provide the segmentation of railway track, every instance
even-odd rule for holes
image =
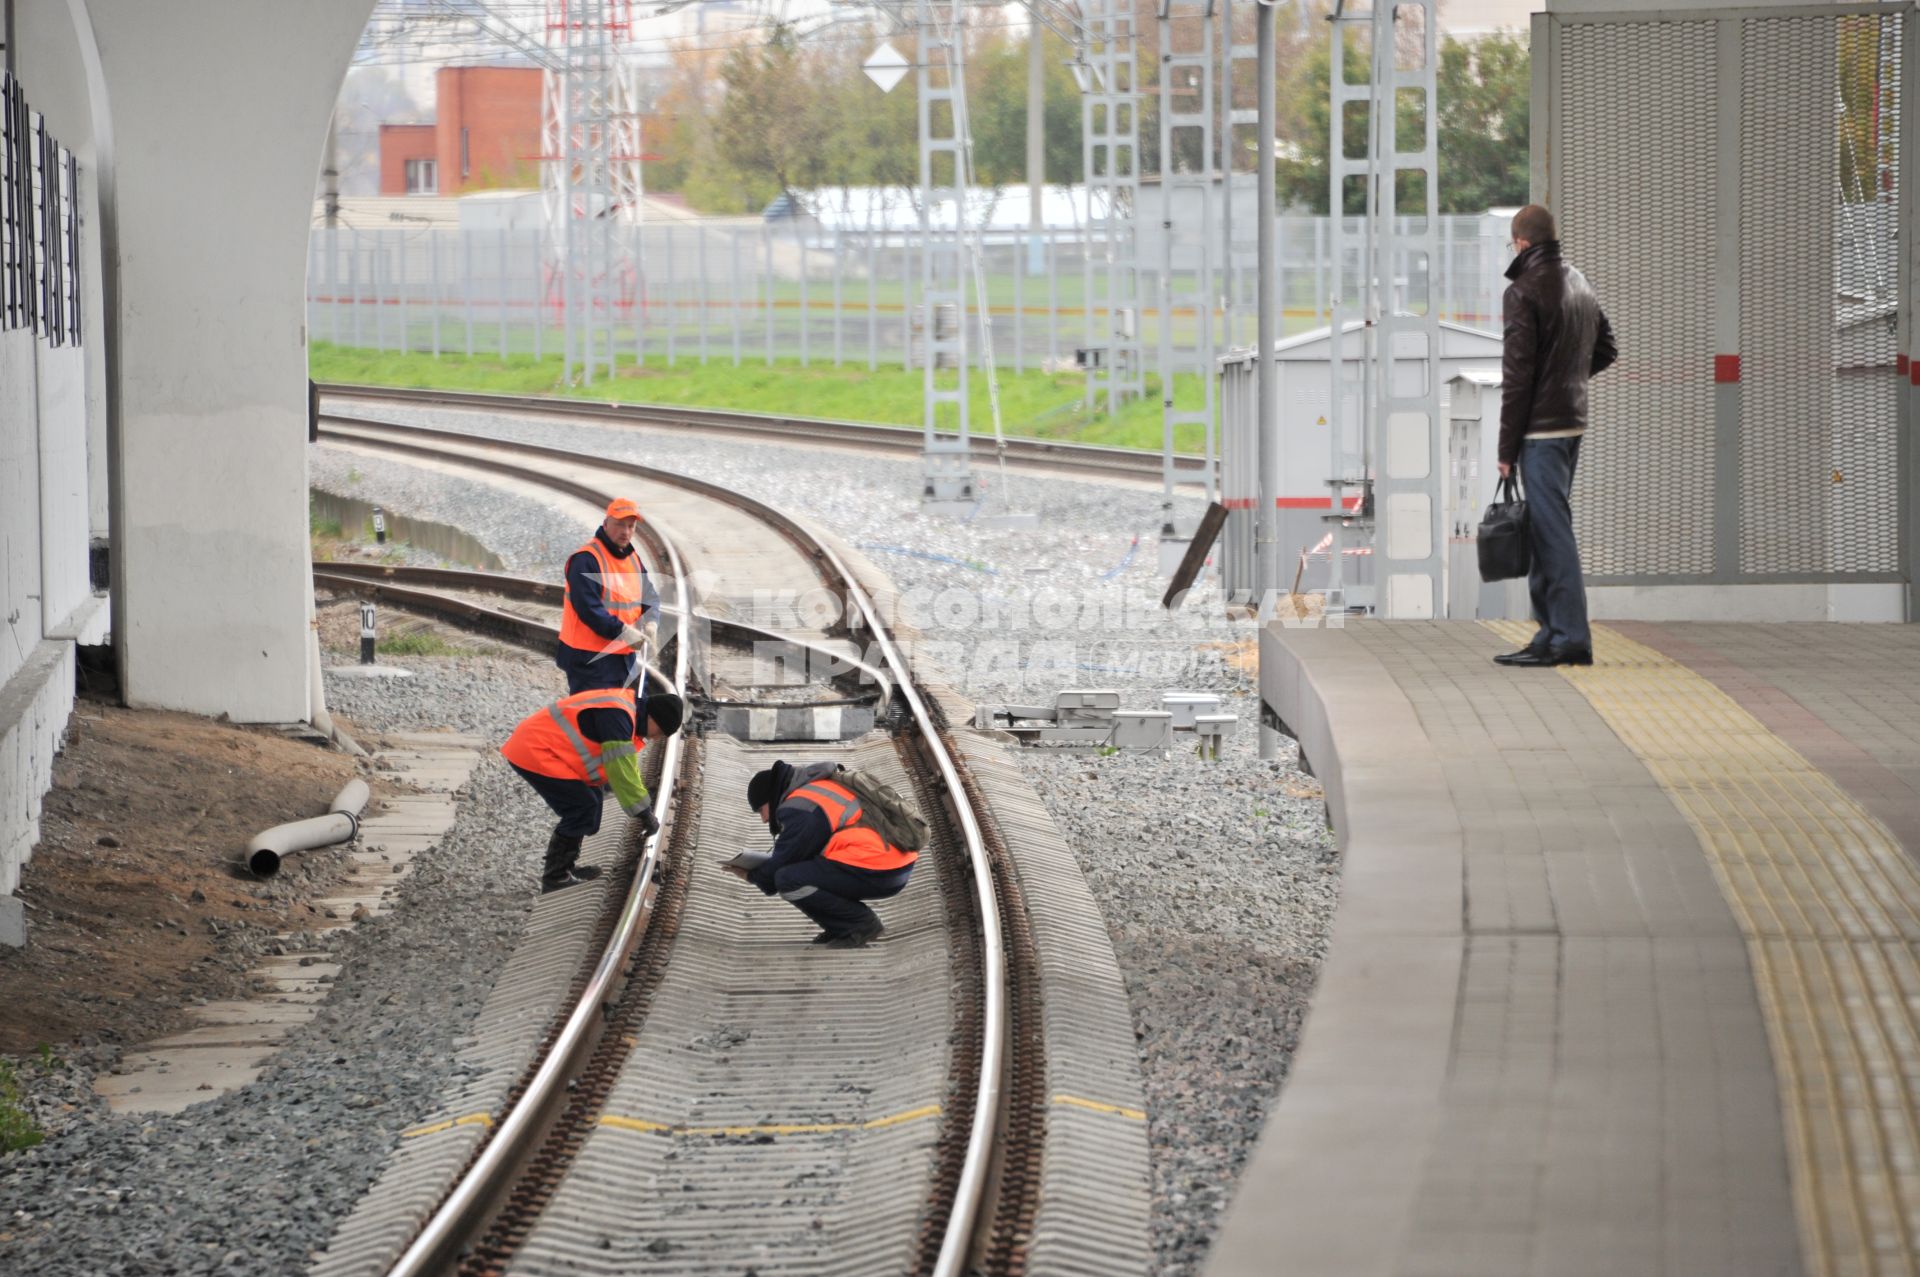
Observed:
[[[662,763],[663,833],[640,849],[624,899],[590,910],[580,887],[540,899],[527,943],[541,941],[542,910],[593,941],[575,943],[577,1000],[558,1013],[495,1107],[464,1097],[410,1133],[388,1171],[315,1268],[316,1277],[353,1273],[556,1272],[603,1266],[644,1233],[648,1252],[610,1270],[686,1271],[752,1251],[774,1272],[783,1247],[802,1272],[1025,1272],[1039,1207],[1049,1099],[1037,946],[1008,844],[933,695],[920,688],[868,590],[835,551],[793,518],[706,483],[623,462],[592,460],[591,469],[700,493],[770,527],[851,605],[833,634],[776,636],[820,647],[858,634],[882,678],[890,731],[815,750],[912,788],[935,828],[922,879],[888,910],[889,938],[868,952],[832,953],[807,946],[793,911],[717,889],[701,849],[732,849],[759,831],[737,794],[776,751],[716,735],[675,737]],[[604,505],[610,494],[551,465],[578,455],[384,423],[332,419],[324,440],[481,470]],[[484,592],[551,606],[554,587],[484,574],[321,565],[336,587],[416,592],[408,606],[447,607],[447,600]],[[670,534],[644,524],[650,558],[673,584],[672,603],[686,619],[703,615],[684,589],[689,575]],[[534,618],[468,600],[463,623],[533,634]],[[683,640],[659,676],[686,690],[702,683]],[[859,1239],[834,1226],[851,1203],[867,1199]],[[714,1060],[687,1043],[732,1044]],[[662,1198],[662,1185],[675,1182],[683,1201]]]
[[[821,443],[904,457],[918,457],[923,447],[923,431],[906,427],[693,408],[609,403],[592,400],[366,386],[327,383],[319,386],[322,417],[336,416],[348,404],[467,409],[507,415],[554,417],[642,427],[669,427],[725,437],[795,441],[818,447]],[[1007,463],[1027,469],[1087,478],[1161,481],[1163,458],[1159,452],[1015,437],[1005,440]],[[1195,454],[1176,454],[1173,463],[1176,484],[1204,484],[1207,460]],[[975,464],[984,466],[998,462],[995,440],[974,433],[969,439]]]
[[[470,570],[352,562],[316,563],[312,575],[316,586],[396,605],[400,608],[549,656],[556,641],[564,587],[537,579]],[[829,669],[842,675],[847,695],[838,699],[807,698],[810,704],[885,704],[892,694],[889,674],[859,659],[848,644],[826,645],[737,620],[715,617],[695,606],[690,622],[679,604],[662,605],[673,624],[670,633],[697,633],[690,687],[710,697],[723,697],[730,706],[776,710],[794,703],[792,698],[765,700],[754,698],[752,680],[771,662],[776,668]],[[728,662],[714,646],[734,649],[735,660]],[[652,677],[670,679],[666,672],[650,664]]]

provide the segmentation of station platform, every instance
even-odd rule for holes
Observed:
[[[1271,627],[1262,633],[1263,696],[1320,774],[1344,851],[1343,896],[1301,1049],[1210,1257],[1209,1277],[1252,1275],[1767,1274],[1883,1274],[1920,1272],[1920,626],[1615,623],[1597,627],[1594,667],[1509,671],[1490,659],[1526,640],[1531,624],[1361,621],[1330,630]]]

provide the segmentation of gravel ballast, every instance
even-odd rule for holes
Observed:
[[[1130,708],[1157,708],[1162,690],[1217,692],[1240,723],[1218,762],[1198,760],[1184,746],[1168,757],[1039,748],[1020,751],[1022,766],[1072,846],[1104,913],[1129,990],[1149,1100],[1155,1179],[1154,1241],[1162,1277],[1195,1273],[1292,1057],[1338,894],[1338,859],[1317,786],[1292,758],[1259,760],[1248,624],[1226,622],[1217,599],[1200,590],[1177,615],[1160,610],[1157,550],[1161,495],[1153,489],[1012,475],[1012,508],[1042,514],[1039,530],[1014,530],[920,512],[918,463],[690,436],[426,410],[385,409],[381,416],[651,464],[717,482],[799,514],[858,548],[893,579],[935,671],[976,701],[1046,703],[1062,687],[1117,688]],[[554,579],[562,557],[591,530],[542,503],[430,468],[312,449],[314,485],[461,527],[499,553],[511,571]],[[982,467],[988,516],[1002,508],[993,471]],[[1199,499],[1182,496],[1177,511],[1189,522],[1200,513]]]
[[[0,1160],[0,1272],[69,1277],[146,1274],[288,1274],[301,1272],[372,1181],[398,1132],[431,1107],[452,1082],[454,1040],[468,1027],[518,938],[537,888],[537,857],[552,824],[544,804],[488,750],[461,797],[457,823],[439,847],[416,858],[394,912],[323,940],[342,968],[316,1018],[293,1032],[259,1080],[175,1115],[112,1115],[90,1091],[91,1070],[109,1064],[110,1052],[96,1051],[30,1083],[36,1103],[71,1105],[46,1143]],[[450,728],[496,741],[557,686],[557,673],[543,661],[511,657],[411,658],[412,680],[327,680],[333,711],[369,731]]]

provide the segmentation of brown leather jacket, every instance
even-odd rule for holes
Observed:
[[[1588,379],[1613,364],[1617,354],[1610,326],[1582,272],[1564,262],[1557,240],[1528,246],[1505,271],[1511,282],[1503,298],[1504,337],[1502,405],[1498,460],[1515,464],[1524,436],[1538,432],[1583,429],[1588,425]]]

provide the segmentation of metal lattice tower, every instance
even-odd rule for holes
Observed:
[[[1370,601],[1342,590],[1343,529],[1348,520],[1372,528],[1377,611],[1390,618],[1420,618],[1441,615],[1446,551],[1441,493],[1444,452],[1438,386],[1439,324],[1432,287],[1437,261],[1436,5],[1433,0],[1398,0],[1364,13],[1337,12],[1332,19],[1330,159],[1331,351],[1329,525],[1332,535],[1327,609]],[[1341,391],[1351,325],[1362,350],[1357,459],[1348,444]],[[1358,255],[1359,272],[1351,294],[1345,279],[1350,239],[1343,214],[1345,190],[1356,177],[1365,184],[1367,203]],[[1367,82],[1349,83],[1345,73],[1346,29],[1364,22],[1370,25],[1370,67]],[[1348,103],[1367,104],[1368,142],[1360,158],[1346,156],[1345,116]],[[1401,229],[1398,202],[1400,180],[1415,174],[1423,190],[1422,206]],[[1406,150],[1398,112],[1404,104],[1420,123],[1420,143]]]
[[[633,81],[617,50],[632,34],[631,0],[547,0],[547,65],[543,117],[542,186],[549,236],[547,298],[561,310],[565,373],[570,381],[577,365],[586,384],[591,384],[597,367],[613,372],[615,323],[622,303],[635,297],[638,248],[618,241],[616,228],[632,225],[638,219],[642,189],[638,107]]]
[[[1221,235],[1218,267],[1221,272],[1221,312],[1220,345],[1230,349],[1239,343],[1242,311],[1253,311],[1238,294],[1240,281],[1253,277],[1258,268],[1256,225],[1236,226],[1233,211],[1236,191],[1255,189],[1254,150],[1237,146],[1237,129],[1257,127],[1258,110],[1236,105],[1235,83],[1257,84],[1257,45],[1236,42],[1232,0],[1220,0],[1218,8],[1220,22],[1219,133],[1217,141],[1220,175]]]
[[[1144,379],[1138,330],[1139,274],[1134,218],[1138,206],[1139,134],[1136,47],[1133,10],[1128,0],[1087,0],[1083,8],[1084,39],[1076,66],[1083,76],[1083,152],[1087,205],[1084,276],[1087,335],[1087,409],[1116,413],[1128,399],[1144,394]]]
[[[967,508],[975,501],[969,438],[968,302],[967,293],[969,247],[965,233],[967,181],[963,139],[964,105],[955,100],[964,90],[964,0],[952,0],[943,28],[936,0],[917,0],[916,14],[921,254],[920,314],[923,334],[923,506]],[[952,209],[952,233],[936,229],[940,210]]]
[[[1174,464],[1176,427],[1190,423],[1204,426],[1207,458],[1214,454],[1215,378],[1213,255],[1214,133],[1212,0],[1160,0],[1157,18],[1159,45],[1159,142],[1161,201],[1161,258],[1158,282],[1158,357],[1163,409],[1163,491],[1161,536],[1163,543],[1180,543],[1174,519]],[[1199,402],[1177,407],[1176,386],[1189,375],[1202,387]],[[1191,335],[1179,331],[1176,315],[1183,311],[1194,316]],[[1215,497],[1211,465],[1206,474],[1206,499]]]

